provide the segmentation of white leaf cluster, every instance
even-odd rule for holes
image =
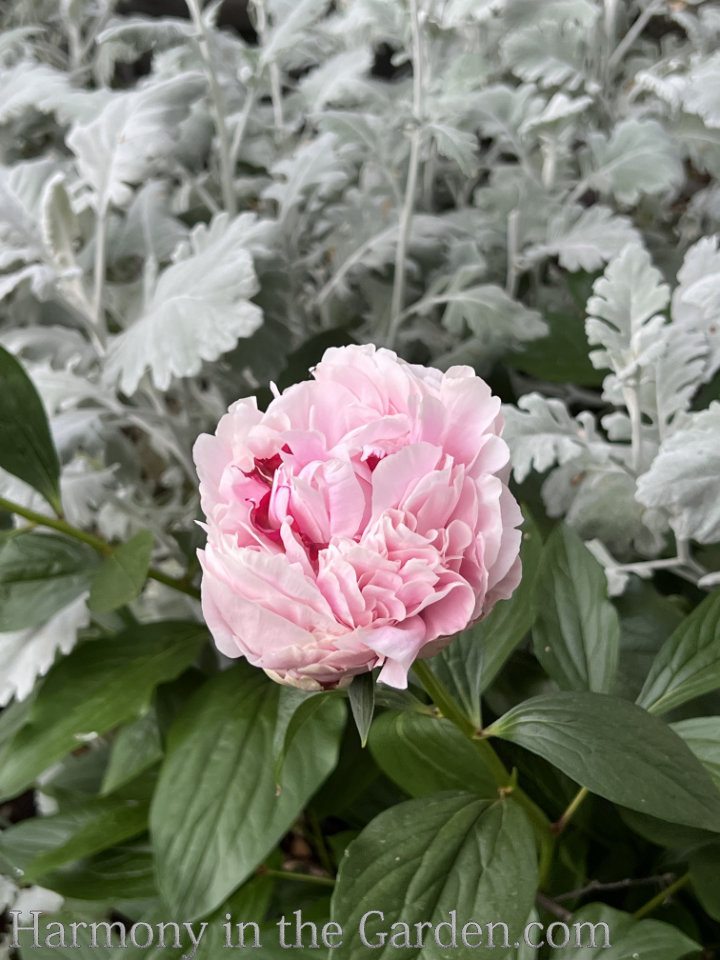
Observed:
[[[564,401],[532,393],[521,398],[517,407],[506,406],[506,438],[510,444],[515,477],[522,482],[532,470],[547,474],[543,484],[543,497],[550,516],[562,516],[595,545],[595,551],[607,567],[613,589],[621,589],[626,579],[616,557],[628,557],[634,551],[655,558],[666,548],[668,532],[673,534],[681,551],[690,540],[702,544],[720,541],[720,403],[714,401],[708,409],[692,410],[693,399],[718,370],[718,238],[704,238],[687,251],[673,295],[645,249],[635,243],[624,248],[595,283],[587,307],[586,334],[593,365],[608,371],[603,384],[603,398],[615,409],[599,419],[589,411],[571,416]]]

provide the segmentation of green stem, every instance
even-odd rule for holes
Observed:
[[[555,848],[555,838],[552,827],[547,816],[521,788],[515,788],[512,794],[514,798],[524,810],[534,828],[539,847],[538,886],[541,891],[545,888],[551,871]]]
[[[49,517],[0,496],[0,510],[20,516],[34,524],[52,529],[78,541],[85,543],[104,556],[110,556],[114,549],[112,545],[106,541],[70,524],[62,518]],[[196,599],[200,599],[200,592],[184,578],[174,578],[167,575],[158,569],[151,567],[148,571],[148,578],[156,581]]]
[[[320,861],[324,869],[331,874],[335,872],[331,857],[329,853],[317,814],[311,810],[307,810],[306,815],[311,837]]]
[[[335,883],[334,879],[327,877],[322,877],[309,874],[305,874],[282,870],[260,867],[257,872],[261,875],[274,877],[279,879],[310,883],[330,887],[334,887]]]
[[[516,786],[514,776],[510,774],[488,741],[479,737],[476,728],[452,698],[450,694],[442,683],[434,674],[426,661],[418,659],[413,665],[413,670],[426,692],[436,705],[442,715],[453,722],[461,732],[470,738],[481,755],[484,764],[497,784],[500,793],[510,794],[524,809],[535,830],[539,846],[539,881],[541,888],[545,885],[551,868],[554,849],[554,838],[550,822],[545,814],[523,790]]]
[[[435,675],[425,660],[418,659],[413,663],[413,670],[425,691],[436,705],[442,715],[453,723],[468,737],[473,738],[476,733],[476,728],[453,699],[443,684]],[[509,777],[501,763],[503,773],[502,780],[498,785],[503,786],[509,784]],[[487,746],[490,753],[498,760],[489,744]]]
[[[197,33],[197,42],[206,72],[214,114],[219,146],[219,158],[221,186],[225,210],[233,217],[238,212],[233,181],[233,170],[223,94],[215,70],[210,52],[208,36],[198,0],[185,0]]]
[[[659,907],[676,892],[685,886],[690,882],[691,877],[689,872],[687,872],[661,891],[644,905],[634,913],[635,918],[640,919],[650,914],[658,907]]]
[[[586,787],[582,787],[577,793],[557,822],[553,826],[553,832],[556,836],[561,834],[567,826],[580,806],[588,795],[589,791]]]

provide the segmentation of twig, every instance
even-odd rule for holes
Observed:
[[[560,905],[553,899],[539,892],[535,896],[536,905],[562,920],[567,921],[572,917],[572,913]]]
[[[589,893],[617,890],[656,884],[669,884],[676,877],[672,872],[645,878],[626,878],[616,881],[604,882],[593,880],[584,886],[555,896],[555,901],[559,902],[578,899]]]

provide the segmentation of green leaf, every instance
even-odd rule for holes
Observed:
[[[370,750],[376,762],[386,775],[412,796],[418,797],[445,790],[456,789],[466,790],[485,798],[496,798],[497,785],[491,773],[485,766],[478,743],[466,738],[449,720],[433,718],[415,713],[388,711],[381,714],[374,722],[369,739]]]
[[[562,689],[605,693],[609,691],[615,675],[619,651],[620,627],[617,612],[607,598],[607,581],[602,567],[571,528],[562,523],[553,531],[544,548],[535,585],[534,600],[536,616],[533,632],[534,652],[545,670]]]
[[[552,956],[558,960],[589,960],[598,956],[598,947],[604,960],[675,960],[700,950],[700,946],[675,927],[663,922],[647,919],[639,920],[628,914],[601,903],[594,903],[583,907],[566,922],[569,928],[570,940],[566,947],[552,951]],[[555,933],[556,942],[566,934],[561,930]],[[598,946],[594,947],[589,944],[593,935]],[[581,946],[576,945],[576,937],[580,938]],[[535,940],[543,938],[536,931]],[[543,936],[549,935],[546,929]]]
[[[44,874],[69,862],[92,855],[138,835],[147,825],[147,807],[136,803],[112,798],[93,800],[68,812],[25,820],[4,830],[0,838],[0,853],[16,868],[22,870],[24,882],[33,883]]]
[[[348,689],[348,697],[352,713],[363,747],[366,745],[369,731],[372,723],[375,705],[375,679],[372,673],[368,672],[354,677]]]
[[[89,739],[101,735],[112,727],[137,717],[148,705],[153,690],[159,684],[175,678],[194,660],[207,638],[206,630],[198,624],[183,622],[155,622],[130,628],[110,639],[105,638],[84,643],[53,667],[45,679],[27,715],[26,723],[0,748],[0,797],[13,797],[29,787],[42,772]]]
[[[720,716],[694,718],[671,724],[671,728],[684,740],[695,755],[701,762],[720,791]]]
[[[88,606],[94,612],[110,612],[134,600],[141,592],[146,581],[153,547],[153,536],[149,530],[141,530],[129,541],[119,546],[103,561],[92,582]]]
[[[0,346],[0,467],[29,484],[46,499],[56,513],[62,513],[59,485],[60,467],[42,402],[32,382],[21,365],[12,354]]]
[[[623,595],[616,598],[614,602],[620,618],[621,632],[619,663],[614,685],[610,692],[625,699],[636,700],[648,675],[652,662],[663,644],[682,620],[684,615],[672,600],[661,594],[648,582],[636,577],[630,580]]]
[[[342,699],[330,696],[294,739],[285,757],[279,794],[276,789],[271,759],[281,688],[244,663],[213,677],[192,698],[173,724],[168,737],[167,753],[151,810],[151,827],[161,893],[172,910],[189,920],[210,912],[247,878],[284,834],[310,798],[336,764],[345,711]]]
[[[638,704],[654,713],[662,714],[692,699],[720,687],[720,590],[716,590],[701,603],[677,628],[659,651],[638,699]]]
[[[52,534],[27,533],[13,538],[0,547],[0,633],[25,629],[46,622],[88,588],[97,562],[95,552],[84,544]]]
[[[112,847],[90,858],[84,859],[59,870],[44,874],[42,882],[44,887],[54,890],[66,898],[93,901],[103,900],[117,903],[121,900],[154,898],[158,896],[156,888],[154,862],[151,849],[147,842],[138,841]]]
[[[151,709],[132,723],[122,727],[114,740],[108,764],[103,777],[101,790],[102,794],[109,794],[128,783],[162,758],[163,754],[161,739],[155,709]]]
[[[492,802],[467,793],[450,792],[408,801],[393,807],[377,816],[348,847],[340,868],[332,900],[332,919],[339,923],[346,934],[340,955],[347,960],[369,955],[358,934],[362,916],[370,911],[382,911],[383,917],[371,916],[364,925],[367,942],[378,945],[373,954],[380,959],[397,956],[397,947],[406,945],[401,938],[393,943],[389,935],[382,946],[379,935],[397,921],[410,925],[407,946],[416,944],[415,922],[448,923],[438,934],[450,943],[450,911],[456,911],[459,955],[464,955],[461,939],[462,926],[468,919],[501,919],[508,927],[510,944],[519,939],[534,900],[537,884],[535,843],[531,827],[523,811],[512,799]],[[441,958],[451,954],[436,945],[432,930],[424,930],[424,947],[403,950],[403,957]],[[495,930],[497,957],[506,958],[509,951],[501,949],[503,930]],[[483,925],[484,943],[488,935]]]
[[[332,697],[332,693],[309,694],[304,691],[288,687],[281,687],[273,739],[274,773],[276,789],[279,795],[281,789],[283,765],[292,744],[305,725],[324,709],[325,702]]]
[[[718,884],[718,865],[720,861],[720,843],[715,845],[707,846],[695,852],[690,859],[690,870],[692,885],[697,897],[706,913],[715,920],[720,921],[720,884]]]
[[[481,695],[491,684],[510,655],[533,626],[534,612],[531,602],[534,579],[537,572],[542,546],[540,534],[531,516],[525,511],[521,549],[523,576],[520,584],[510,599],[499,601],[488,616],[469,629],[460,633],[432,662],[432,669],[441,681],[459,700],[468,716],[476,727],[482,727]]]
[[[581,785],[612,802],[679,824],[720,832],[720,793],[700,763],[680,737],[662,721],[633,704],[604,694],[563,692],[552,695],[535,697],[515,707],[488,728],[488,733],[517,744],[543,757]]]

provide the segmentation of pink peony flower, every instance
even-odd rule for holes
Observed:
[[[509,597],[519,582],[520,511],[506,484],[509,449],[499,435],[503,424],[499,400],[469,367],[455,366],[446,372],[406,363],[389,350],[367,345],[328,349],[313,372],[313,378],[277,394],[263,414],[252,397],[236,401],[221,420],[214,436],[200,435],[194,449],[208,540],[201,552],[203,612],[218,648],[229,657],[244,656],[276,681],[311,690],[347,685],[352,677],[381,665],[380,681],[404,689],[413,660],[432,655],[501,599]]]

